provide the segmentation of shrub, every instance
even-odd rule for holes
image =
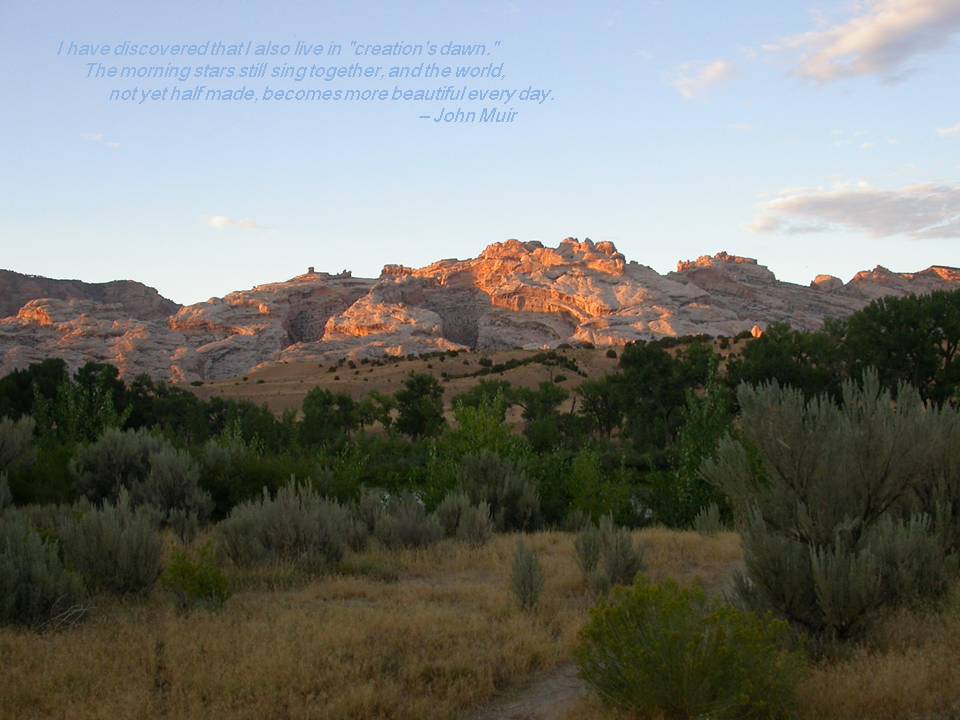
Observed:
[[[463,491],[455,491],[448,494],[436,509],[436,515],[444,532],[447,537],[451,537],[455,535],[460,525],[461,517],[471,508],[470,499]]]
[[[416,547],[425,547],[438,541],[443,535],[443,530],[436,516],[428,514],[422,502],[413,493],[405,493],[390,499],[377,521],[375,532],[377,539],[389,548]]]
[[[581,676],[608,705],[645,717],[685,718],[775,718],[791,716],[801,665],[797,656],[784,649],[790,630],[785,622],[760,617],[708,600],[702,589],[684,590],[670,582],[658,587],[640,579],[634,586],[617,590],[611,600],[596,607],[583,631],[575,655]]]
[[[799,390],[781,387],[776,382],[755,388],[741,384],[738,395],[742,416],[738,438],[721,441],[716,458],[703,465],[704,476],[727,493],[742,528],[747,574],[737,579],[737,594],[749,607],[762,611],[771,610],[822,639],[843,639],[860,634],[877,609],[914,599],[939,597],[955,574],[955,562],[930,521],[906,500],[932,478],[930,453],[944,416],[924,405],[915,391],[901,386],[895,404],[889,392],[882,390],[875,373],[866,373],[861,387],[852,381],[844,382],[840,406],[823,395],[807,402]]]
[[[528,549],[521,538],[517,542],[513,556],[511,574],[511,587],[514,597],[522,609],[526,611],[532,611],[537,606],[544,587],[544,575],[539,561],[534,553]]]
[[[702,508],[694,517],[693,526],[695,531],[702,535],[715,535],[724,530],[724,525],[719,507],[716,503],[710,503]]]
[[[493,535],[494,528],[490,513],[489,505],[482,501],[477,507],[468,507],[461,515],[456,532],[457,539],[468,544],[479,547],[487,543]]]
[[[78,447],[71,465],[71,470],[80,493],[95,503],[118,498],[121,487],[130,488],[146,480],[150,467],[150,456],[171,446],[168,442],[142,429],[123,431],[110,427],[92,444]]]
[[[524,530],[531,529],[539,523],[540,501],[536,486],[511,462],[492,452],[482,451],[476,454],[464,456],[461,460],[457,472],[458,485],[474,506],[485,501],[490,507],[497,531]]]
[[[230,596],[227,578],[204,551],[198,559],[193,559],[184,551],[176,551],[164,572],[161,580],[164,587],[175,594],[178,609],[185,611],[196,608],[219,610]]]
[[[617,353],[615,349],[611,348],[609,348],[605,353],[606,358],[615,359],[617,358]]]
[[[323,499],[312,489],[294,482],[282,487],[272,499],[266,489],[260,499],[238,504],[226,519],[216,527],[221,550],[231,561],[241,566],[250,566],[267,562],[292,561],[308,572],[319,572],[340,561],[345,553],[345,528],[349,520],[348,512],[336,502]]]
[[[131,498],[136,505],[150,505],[159,511],[161,523],[172,528],[184,539],[191,537],[208,517],[212,508],[211,495],[199,487],[199,470],[186,452],[168,447],[151,454],[149,458],[149,470],[145,479],[131,488]]]
[[[599,529],[593,523],[588,522],[581,526],[574,540],[577,562],[584,576],[590,578],[597,569],[603,546],[603,538]]]
[[[374,533],[379,518],[383,513],[389,498],[389,494],[384,490],[373,488],[363,488],[361,492],[355,511],[358,518],[364,525],[368,533]]]
[[[74,520],[64,522],[61,532],[64,563],[81,576],[89,590],[119,594],[144,594],[150,590],[160,573],[161,565],[162,541],[147,511],[132,509],[127,493],[123,491],[115,505],[107,503],[98,508],[92,508]]]
[[[34,626],[56,623],[57,619],[77,618],[82,616],[85,593],[82,582],[77,575],[65,569],[59,557],[56,542],[45,542],[39,533],[31,527],[25,514],[15,510],[5,510],[0,517],[0,623]]]
[[[576,558],[585,580],[597,590],[604,591],[612,586],[630,584],[644,567],[641,552],[634,547],[630,533],[627,529],[617,527],[610,516],[603,517],[598,526],[589,523],[581,527],[575,539]]]
[[[35,423],[31,417],[25,417],[15,421],[4,416],[0,421],[0,473],[9,473],[32,466],[36,456],[36,452],[33,443]]]
[[[7,479],[6,473],[0,473],[0,513],[8,506],[12,505],[12,497]]]

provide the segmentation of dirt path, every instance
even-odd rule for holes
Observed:
[[[505,696],[495,699],[491,704],[472,715],[468,716],[469,720],[563,720],[579,698],[585,693],[585,686],[577,676],[575,667],[572,663],[558,668],[528,685]]]

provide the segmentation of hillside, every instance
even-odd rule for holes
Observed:
[[[282,377],[284,364],[329,365],[345,357],[353,361],[455,350],[489,353],[591,343],[599,347],[620,346],[637,339],[699,334],[726,336],[781,320],[801,329],[816,329],[828,318],[847,316],[878,297],[908,295],[960,287],[960,270],[938,265],[917,273],[896,273],[881,267],[859,273],[848,282],[821,274],[808,286],[783,282],[754,259],[723,253],[678,263],[677,270],[664,275],[624,257],[612,243],[566,238],[556,248],[514,240],[489,245],[476,259],[439,261],[419,269],[387,264],[378,279],[310,271],[287,281],[267,284],[181,308],[143,285],[126,282],[89,285],[75,281],[52,281],[9,273],[0,293],[6,318],[0,319],[0,374],[50,356],[62,357],[74,368],[90,360],[113,363],[128,377],[141,373],[178,382],[220,381],[275,367]]]

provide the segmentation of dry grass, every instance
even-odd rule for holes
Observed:
[[[944,608],[937,611],[900,610],[883,619],[874,630],[864,646],[853,651],[848,658],[832,662],[826,661],[815,667],[802,684],[800,691],[801,700],[809,718],[826,720],[856,718],[867,720],[884,720],[954,718],[960,717],[960,591],[957,591]]]
[[[42,636],[23,631],[0,629],[0,663],[4,670],[0,692],[0,718],[117,718],[138,717],[205,718],[445,718],[457,715],[566,661],[593,600],[583,583],[574,558],[572,534],[542,532],[528,537],[528,545],[539,555],[547,578],[542,606],[532,615],[518,611],[510,596],[508,577],[515,536],[499,536],[485,548],[473,549],[447,541],[425,551],[389,552],[377,549],[348,558],[345,574],[306,581],[288,567],[233,575],[237,591],[222,613],[176,614],[170,599],[159,591],[146,601],[102,603],[88,622],[70,631]],[[713,538],[656,529],[639,532],[651,575],[687,582],[696,574],[721,587],[739,560],[739,541],[730,534]]]

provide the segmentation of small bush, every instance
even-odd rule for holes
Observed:
[[[428,514],[425,507],[419,499],[410,492],[390,499],[383,512],[377,520],[375,531],[376,537],[386,546],[393,549],[407,547],[425,547],[438,541],[443,535],[443,530],[436,516]]]
[[[471,507],[470,499],[463,491],[455,491],[448,494],[436,509],[436,514],[446,537],[453,537],[457,532],[462,517]]]
[[[193,559],[183,551],[176,551],[162,576],[161,582],[166,589],[174,593],[178,609],[185,611],[197,608],[212,610],[220,610],[231,594],[226,576],[212,561],[206,552],[197,559]]]
[[[717,534],[725,529],[721,514],[719,507],[716,503],[711,503],[701,508],[695,516],[693,523],[694,530],[700,534],[709,536]]]
[[[785,622],[759,616],[708,600],[702,589],[683,590],[670,581],[659,587],[640,580],[633,587],[618,589],[610,602],[605,602],[592,611],[591,619],[583,630],[575,655],[581,676],[610,706],[645,717],[685,718],[780,718],[790,716],[794,705],[794,692],[802,668],[798,656],[784,649],[790,632]]]
[[[469,507],[461,514],[456,533],[457,540],[478,547],[487,543],[493,537],[494,527],[490,514],[489,504],[482,502],[477,507]]]
[[[163,524],[173,528],[184,541],[193,536],[209,515],[212,508],[211,495],[199,487],[199,471],[187,452],[166,448],[149,455],[149,470],[144,481],[131,487],[131,498],[135,505],[150,505],[160,512],[160,519]]]
[[[643,567],[642,557],[639,551],[635,549],[629,531],[623,528],[613,528],[611,523],[611,528],[607,531],[603,532],[604,540],[601,558],[605,579],[611,586],[631,584]]]
[[[585,577],[590,578],[597,569],[603,548],[603,537],[599,529],[591,523],[586,523],[577,533],[574,542],[578,566]]]
[[[3,511],[8,506],[12,505],[12,497],[7,479],[6,473],[0,473],[0,511]]]
[[[272,499],[266,490],[260,500],[244,502],[236,506],[228,517],[216,527],[220,546],[225,555],[236,564],[247,567],[268,562],[291,561],[307,572],[320,572],[339,562],[344,555],[346,544],[346,528],[349,522],[349,513],[336,502],[323,499],[309,487],[292,483],[282,487]]]
[[[14,510],[6,510],[0,516],[0,623],[33,626],[56,623],[57,618],[82,617],[85,592],[81,579],[74,573],[67,571],[60,560],[56,542],[45,542],[37,531],[32,528],[26,515]]]
[[[597,591],[605,592],[610,586],[631,584],[644,566],[641,552],[635,548],[629,530],[617,527],[610,516],[602,517],[598,527],[590,523],[580,529],[575,539],[577,559],[585,580]]]
[[[373,488],[362,488],[355,510],[358,519],[365,525],[368,533],[373,533],[376,527],[378,518],[382,515],[389,499],[389,494],[384,490]]]
[[[528,549],[521,538],[517,543],[513,556],[511,572],[511,587],[514,597],[522,609],[529,612],[536,608],[544,587],[544,574],[539,561],[534,553]]]
[[[81,576],[89,590],[121,595],[130,594],[144,594],[150,590],[160,573],[161,565],[162,541],[147,511],[132,509],[127,493],[122,492],[115,506],[106,502],[101,508],[92,508],[72,521],[66,520],[61,531],[64,560],[67,566]]]
[[[617,358],[617,353],[615,349],[611,348],[609,348],[605,353],[606,358],[615,359]]]

